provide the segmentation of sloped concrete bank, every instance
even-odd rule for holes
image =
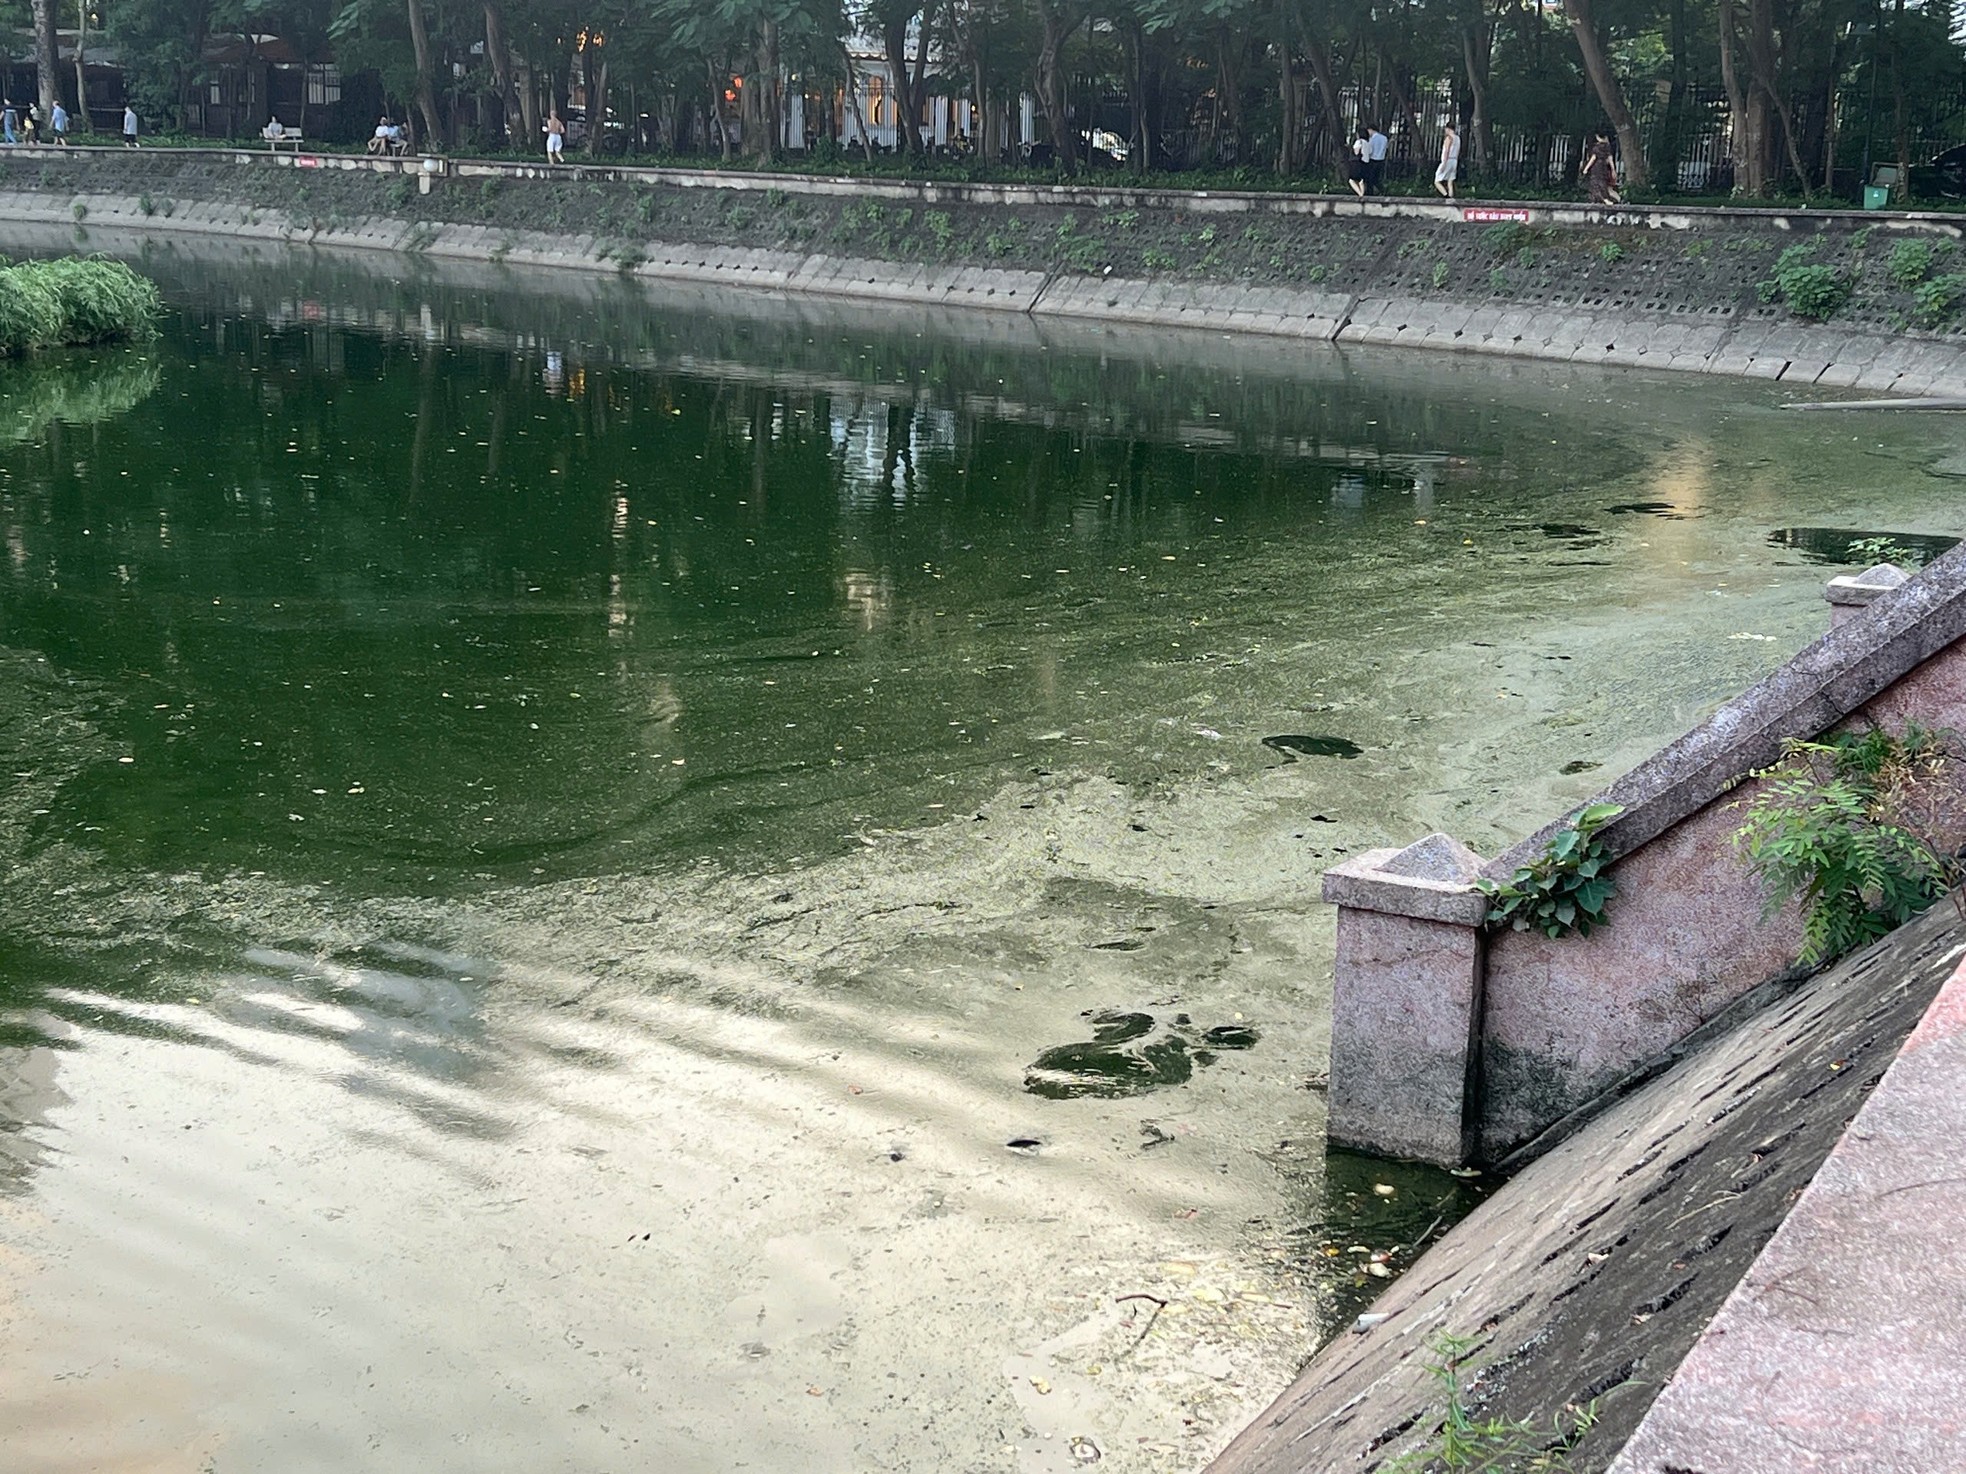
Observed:
[[[1966,1428],[1951,1387],[1966,1347],[1957,1283],[1962,1249],[1945,1225],[1963,1198],[1955,1147],[1966,1122],[1966,922],[1944,905],[1676,1064],[1526,1168],[1411,1266],[1371,1311],[1379,1319],[1325,1347],[1288,1391],[1211,1465],[1211,1474],[1368,1474],[1434,1441],[1446,1410],[1427,1370],[1439,1332],[1471,1338],[1465,1403],[1478,1416],[1524,1421],[1552,1445],[1590,1403],[1599,1415],[1567,1455],[1575,1474],[1709,1474],[1795,1469],[1954,1471]]]
[[[1312,196],[912,183],[630,168],[559,169],[497,162],[394,160],[216,150],[10,150],[0,157],[0,206],[13,221],[71,224],[82,247],[96,223],[504,262],[516,269],[571,268],[783,291],[1046,315],[1745,376],[1914,396],[1966,395],[1966,342],[1956,311],[1966,295],[1949,287],[1961,226],[1952,216],[1734,210],[1603,210],[1577,206],[1336,200]],[[1829,321],[1809,324],[1767,297],[1783,252],[1798,245],[1848,287]]]

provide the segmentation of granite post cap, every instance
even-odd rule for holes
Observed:
[[[1880,563],[1854,575],[1843,575],[1830,579],[1824,589],[1824,598],[1833,605],[1863,606],[1909,582],[1913,575],[1891,563]]]
[[[1323,899],[1339,906],[1472,927],[1480,924],[1486,915],[1489,899],[1472,885],[1484,862],[1476,853],[1447,834],[1434,832],[1399,850],[1375,849],[1325,871],[1322,886]]]

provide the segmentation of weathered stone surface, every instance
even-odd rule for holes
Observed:
[[[1832,607],[1832,627],[1839,625],[1879,597],[1892,592],[1909,581],[1912,575],[1892,564],[1881,562],[1856,575],[1840,575],[1829,580],[1825,587],[1824,596]]]
[[[1482,871],[1482,857],[1448,835],[1436,831],[1401,849],[1374,849],[1326,871],[1323,882],[1324,899],[1343,905],[1465,924],[1477,923],[1486,910],[1487,900],[1471,887]]]
[[[1443,1330],[1475,1339],[1468,1398],[1474,1412],[1549,1425],[1569,1408],[1596,1399],[1601,1420],[1569,1456],[1576,1474],[1598,1474],[1608,1466],[1830,1150],[1966,948],[1966,923],[1944,906],[1721,1035],[1694,1045],[1671,1070],[1615,1102],[1535,1161],[1414,1263],[1372,1309],[1386,1320],[1327,1344],[1288,1392],[1244,1431],[1210,1469],[1214,1474],[1369,1474],[1431,1438],[1441,1422],[1442,1405],[1426,1369],[1428,1338]],[[1959,1119],[1926,1118],[1929,1176],[1954,1179],[1937,1200],[1923,1187],[1884,1200],[1903,1222],[1922,1216],[1925,1242],[1886,1241],[1896,1260],[1889,1298],[1864,1300],[1880,1318],[1879,1362],[1893,1355],[1881,1337],[1947,1295],[1958,1307],[1956,1250],[1936,1243],[1934,1212],[1957,1215]],[[1812,1468],[1805,1460],[1758,1465],[1720,1457],[1684,1466],[1708,1474]],[[1867,1407],[1880,1419],[1895,1415],[1888,1401],[1862,1402],[1872,1378],[1847,1375],[1852,1428]],[[1958,1342],[1932,1336],[1911,1354],[1958,1354]],[[1933,1062],[1955,1082],[1966,1077],[1958,1052]],[[1956,1042],[1966,1009],[1955,1005],[1944,1026]],[[1877,1463],[1875,1469],[1948,1470],[1959,1466]],[[1917,1381],[1952,1416],[1958,1400]],[[1809,1307],[1797,1300],[1788,1313],[1801,1324]],[[1900,1186],[1899,1178],[1875,1178],[1879,1191]],[[1920,1128],[1904,1117],[1908,1146]]]
[[[1480,1000],[1480,946],[1472,926],[1347,908],[1338,917],[1327,1132],[1331,1144],[1397,1157],[1451,1164],[1465,1160],[1468,1145],[1465,1120]]]
[[[1961,1172],[1961,1142],[1966,1140],[1966,967],[1953,976],[1777,1232],[1676,1372],[1615,1464],[1611,1474],[1785,1474],[1804,1469],[1830,1474],[1954,1474],[1966,1465],[1966,1414],[1958,1397],[1966,1356],[1966,1242],[1955,1227],[1966,1219],[1966,1173]]]

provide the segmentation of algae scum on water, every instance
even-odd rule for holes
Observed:
[[[0,370],[0,1163],[11,1301],[0,1365],[0,1443],[24,1466],[70,1472],[188,1457],[221,1473],[301,1467],[1038,1470],[1089,1447],[1112,1469],[1194,1470],[1480,1188],[1326,1152],[1321,1131],[1332,929],[1315,896],[1328,865],[1438,828],[1490,854],[1567,808],[1820,631],[1823,567],[1790,528],[1953,536],[1936,419],[1882,436],[1780,410],[1783,390],[1185,337],[553,280],[421,263],[406,282],[313,252],[213,259],[159,244],[145,264],[170,303],[156,343],[43,353]]]

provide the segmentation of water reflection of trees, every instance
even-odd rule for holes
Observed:
[[[28,362],[0,363],[0,443],[13,444],[38,438],[56,423],[74,426],[94,425],[122,415],[151,394],[158,386],[162,369],[154,353],[126,349],[87,357],[63,352]]]

